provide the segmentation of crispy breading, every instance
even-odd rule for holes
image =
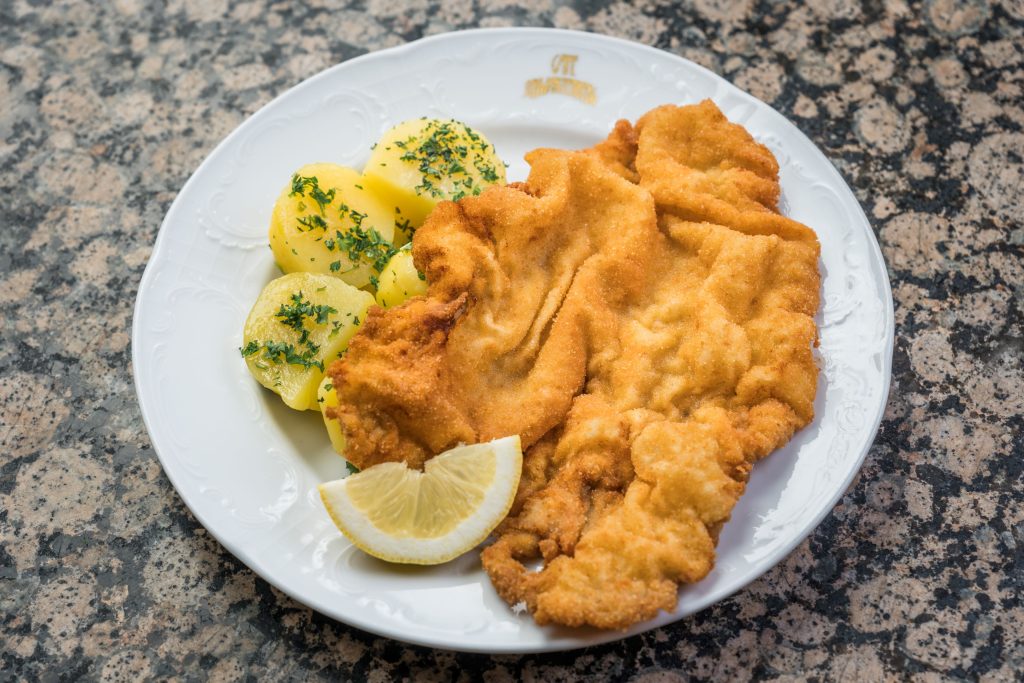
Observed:
[[[417,467],[427,458],[462,441],[471,443],[519,433],[525,448],[561,423],[584,382],[588,357],[587,328],[597,309],[623,308],[626,298],[643,294],[644,268],[652,240],[666,239],[658,232],[650,194],[612,173],[597,159],[569,152],[541,150],[529,155],[533,168],[528,183],[492,189],[480,196],[438,206],[414,238],[414,260],[430,284],[428,297],[391,309],[372,309],[364,329],[352,340],[345,358],[329,369],[341,404],[330,414],[340,418],[347,440],[346,456],[360,469],[383,461],[402,460]],[[465,305],[450,304],[465,298]]]
[[[716,537],[744,489],[752,464],[783,444],[812,419],[817,373],[812,354],[819,294],[818,243],[812,230],[778,214],[778,165],[769,151],[707,101],[695,106],[655,108],[636,123],[619,122],[608,140],[583,153],[540,149],[527,156],[532,171],[526,183],[487,191],[482,196],[440,206],[414,238],[414,259],[431,284],[426,298],[373,314],[344,359],[332,368],[351,459],[360,467],[398,458],[416,464],[459,441],[482,441],[518,432],[527,450],[522,481],[512,512],[482,560],[499,594],[510,603],[525,602],[538,622],[623,628],[675,607],[678,585],[702,579],[713,566]],[[542,570],[529,571],[526,561],[542,557]]]

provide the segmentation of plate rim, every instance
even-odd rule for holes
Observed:
[[[137,288],[131,328],[131,347],[132,377],[141,416],[151,445],[164,473],[191,514],[223,547],[262,579],[300,604],[331,619],[374,635],[433,649],[484,654],[523,654],[577,650],[620,640],[676,623],[735,595],[776,566],[810,535],[833,510],[859,473],[876,439],[889,400],[895,337],[894,305],[887,265],[871,223],[855,193],[829,158],[799,127],[769,104],[760,100],[714,72],[673,52],[630,40],[588,31],[541,27],[495,27],[457,30],[424,37],[395,46],[369,52],[330,66],[294,84],[245,117],[236,127],[210,150],[177,192],[162,220]],[[882,295],[885,347],[882,351],[882,388],[874,416],[869,423],[871,438],[862,444],[854,465],[817,513],[808,517],[797,533],[762,559],[758,568],[731,590],[706,601],[684,615],[677,612],[665,612],[627,632],[605,631],[578,642],[513,647],[496,650],[492,648],[387,632],[357,615],[337,616],[307,602],[289,587],[274,579],[271,571],[244,548],[224,536],[196,508],[183,493],[179,480],[153,437],[152,410],[147,414],[147,401],[140,377],[141,359],[138,341],[141,334],[141,317],[144,295],[155,276],[155,263],[165,248],[167,227],[179,206],[179,201],[214,158],[235,139],[258,114],[301,89],[312,86],[329,75],[384,58],[414,51],[424,45],[469,35],[482,36],[512,35],[526,37],[530,34],[547,37],[559,35],[657,55],[677,60],[713,78],[716,82],[768,109],[796,134],[809,142],[814,154],[824,161],[834,177],[849,193],[856,208],[853,220],[861,219],[866,229],[872,265],[880,278],[876,281]]]

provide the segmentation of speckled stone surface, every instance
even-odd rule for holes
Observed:
[[[198,679],[514,680],[1012,680],[1024,667],[1024,25],[1021,0],[816,0],[696,0],[636,3],[482,0],[351,3],[190,0],[163,3],[117,0],[107,3],[0,2],[0,637],[0,680],[185,678]],[[129,332],[135,293],[161,219],[185,179],[219,140],[275,94],[341,60],[427,35],[468,26],[553,25],[606,33],[655,45],[703,64],[784,112],[827,153],[855,190],[877,232],[892,276],[897,328],[893,385],[882,428],[858,479],[816,532],[777,567],[736,596],[676,625],[605,646],[557,655],[488,657],[432,651],[368,635],[315,614],[270,587],[219,546],[190,515],[160,469],[143,426],[132,387]]]

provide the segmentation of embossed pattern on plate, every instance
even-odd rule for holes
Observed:
[[[345,62],[303,82],[257,112],[223,141],[187,182],[165,218],[139,290],[133,326],[133,365],[142,413],[161,463],[180,495],[202,524],[229,550],[273,585],[314,609],[368,631],[423,645],[489,653],[563,650],[605,642],[678,620],[730,595],[773,566],[812,531],[851,482],[873,440],[887,398],[893,339],[892,299],[882,257],[863,211],[836,170],[813,144],[780,114],[703,68],[666,52],[603,36],[550,29],[494,29],[445,34]],[[473,553],[432,569],[388,566],[355,550],[334,528],[320,504],[315,484],[344,475],[343,463],[332,452],[318,414],[296,414],[251,380],[237,351],[247,309],[276,271],[265,238],[272,203],[296,167],[317,160],[362,166],[372,143],[392,124],[421,115],[456,117],[486,132],[509,165],[510,180],[526,177],[525,152],[538,146],[585,147],[604,137],[617,118],[635,118],[659,103],[694,103],[708,96],[772,150],[780,161],[784,212],[816,229],[822,244],[823,306],[818,316],[820,377],[815,421],[785,447],[755,467],[748,489],[721,535],[716,567],[705,580],[681,590],[677,609],[623,633],[537,627],[527,614],[516,614],[498,598]]]

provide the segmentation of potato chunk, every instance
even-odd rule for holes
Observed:
[[[436,204],[443,200],[457,200],[465,196],[477,195],[490,185],[505,183],[505,167],[494,147],[484,136],[459,121],[422,118],[404,122],[390,129],[376,145],[364,170],[366,180],[380,199],[395,210],[394,219],[399,226],[419,227]]]
[[[273,210],[269,232],[270,245],[279,266],[285,272],[314,272],[335,276],[356,287],[362,287],[385,265],[394,235],[394,210],[390,203],[384,203],[367,187],[361,175],[353,169],[329,163],[319,163],[303,166],[293,175],[290,184],[282,191]]]
[[[383,307],[395,306],[414,296],[426,295],[427,291],[427,283],[415,267],[412,254],[409,248],[403,248],[391,258],[379,277],[376,298],[377,304]]]
[[[329,275],[306,273],[292,273],[273,280],[264,288],[253,307],[244,325],[242,354],[252,375],[264,386],[279,394],[289,407],[299,410],[318,408],[316,395],[326,367],[343,353],[374,301],[373,296]]]
[[[320,411],[324,413],[323,418],[332,446],[337,453],[344,455],[345,447],[345,439],[339,422],[328,417],[325,412],[326,407],[337,407],[339,403],[336,390],[334,389],[331,377],[325,375],[317,390],[317,400]]]

